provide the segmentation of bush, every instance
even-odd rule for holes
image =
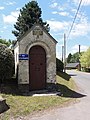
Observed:
[[[12,51],[5,45],[0,43],[0,81],[2,82],[6,79],[10,79],[12,77],[14,64],[14,57]]]
[[[56,69],[57,71],[61,71],[62,73],[63,70],[63,66],[64,68],[63,62],[57,58],[56,59]]]
[[[83,67],[82,70],[84,72],[90,72],[90,68],[87,68]]]

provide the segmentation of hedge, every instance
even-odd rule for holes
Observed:
[[[14,57],[12,51],[5,45],[0,43],[0,82],[3,82],[3,80],[8,79],[10,79],[12,77],[14,64]]]

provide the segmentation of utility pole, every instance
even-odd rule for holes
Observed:
[[[80,53],[80,44],[79,46],[79,55]]]
[[[64,46],[62,46],[62,62],[63,62],[64,50]]]
[[[81,71],[81,67],[80,60],[80,48],[81,46],[79,44],[79,69],[78,67],[79,71]]]
[[[66,72],[66,34],[64,34],[64,72]]]

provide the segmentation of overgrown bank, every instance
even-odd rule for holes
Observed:
[[[44,109],[47,109],[51,107],[60,106],[69,101],[73,99],[71,98],[75,98],[74,96],[75,90],[74,92],[75,88],[75,84],[74,82],[69,75],[66,75],[68,74],[58,72],[57,77],[57,82],[56,87],[57,91],[61,91],[62,95],[63,96],[38,96],[40,97],[36,96],[38,97],[29,96],[25,96],[14,94],[5,94],[3,93],[2,95],[5,99],[6,97],[7,103],[10,107],[10,109],[6,112],[2,114],[0,119],[3,120],[10,120],[11,117],[15,117],[14,118],[21,116],[25,116],[35,111],[40,111]]]

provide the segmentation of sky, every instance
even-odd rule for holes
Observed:
[[[69,53],[73,54],[79,51],[79,44],[80,46],[80,50],[82,51],[86,51],[90,45],[90,0],[82,0],[82,2],[78,13],[72,28],[71,33],[70,31],[74,18],[80,2],[80,0],[37,0],[38,4],[42,11],[42,17],[43,21],[47,21],[50,27],[50,32],[49,32],[57,41],[58,42],[56,46],[56,55],[60,60],[62,56],[62,47],[64,43],[64,34],[66,34],[66,55],[67,57]],[[12,30],[16,30],[14,28],[14,25],[16,22],[20,12],[19,12],[21,8],[25,6],[30,0],[0,0],[0,38],[8,40],[10,39],[12,40],[16,40],[16,37],[12,34]]]

